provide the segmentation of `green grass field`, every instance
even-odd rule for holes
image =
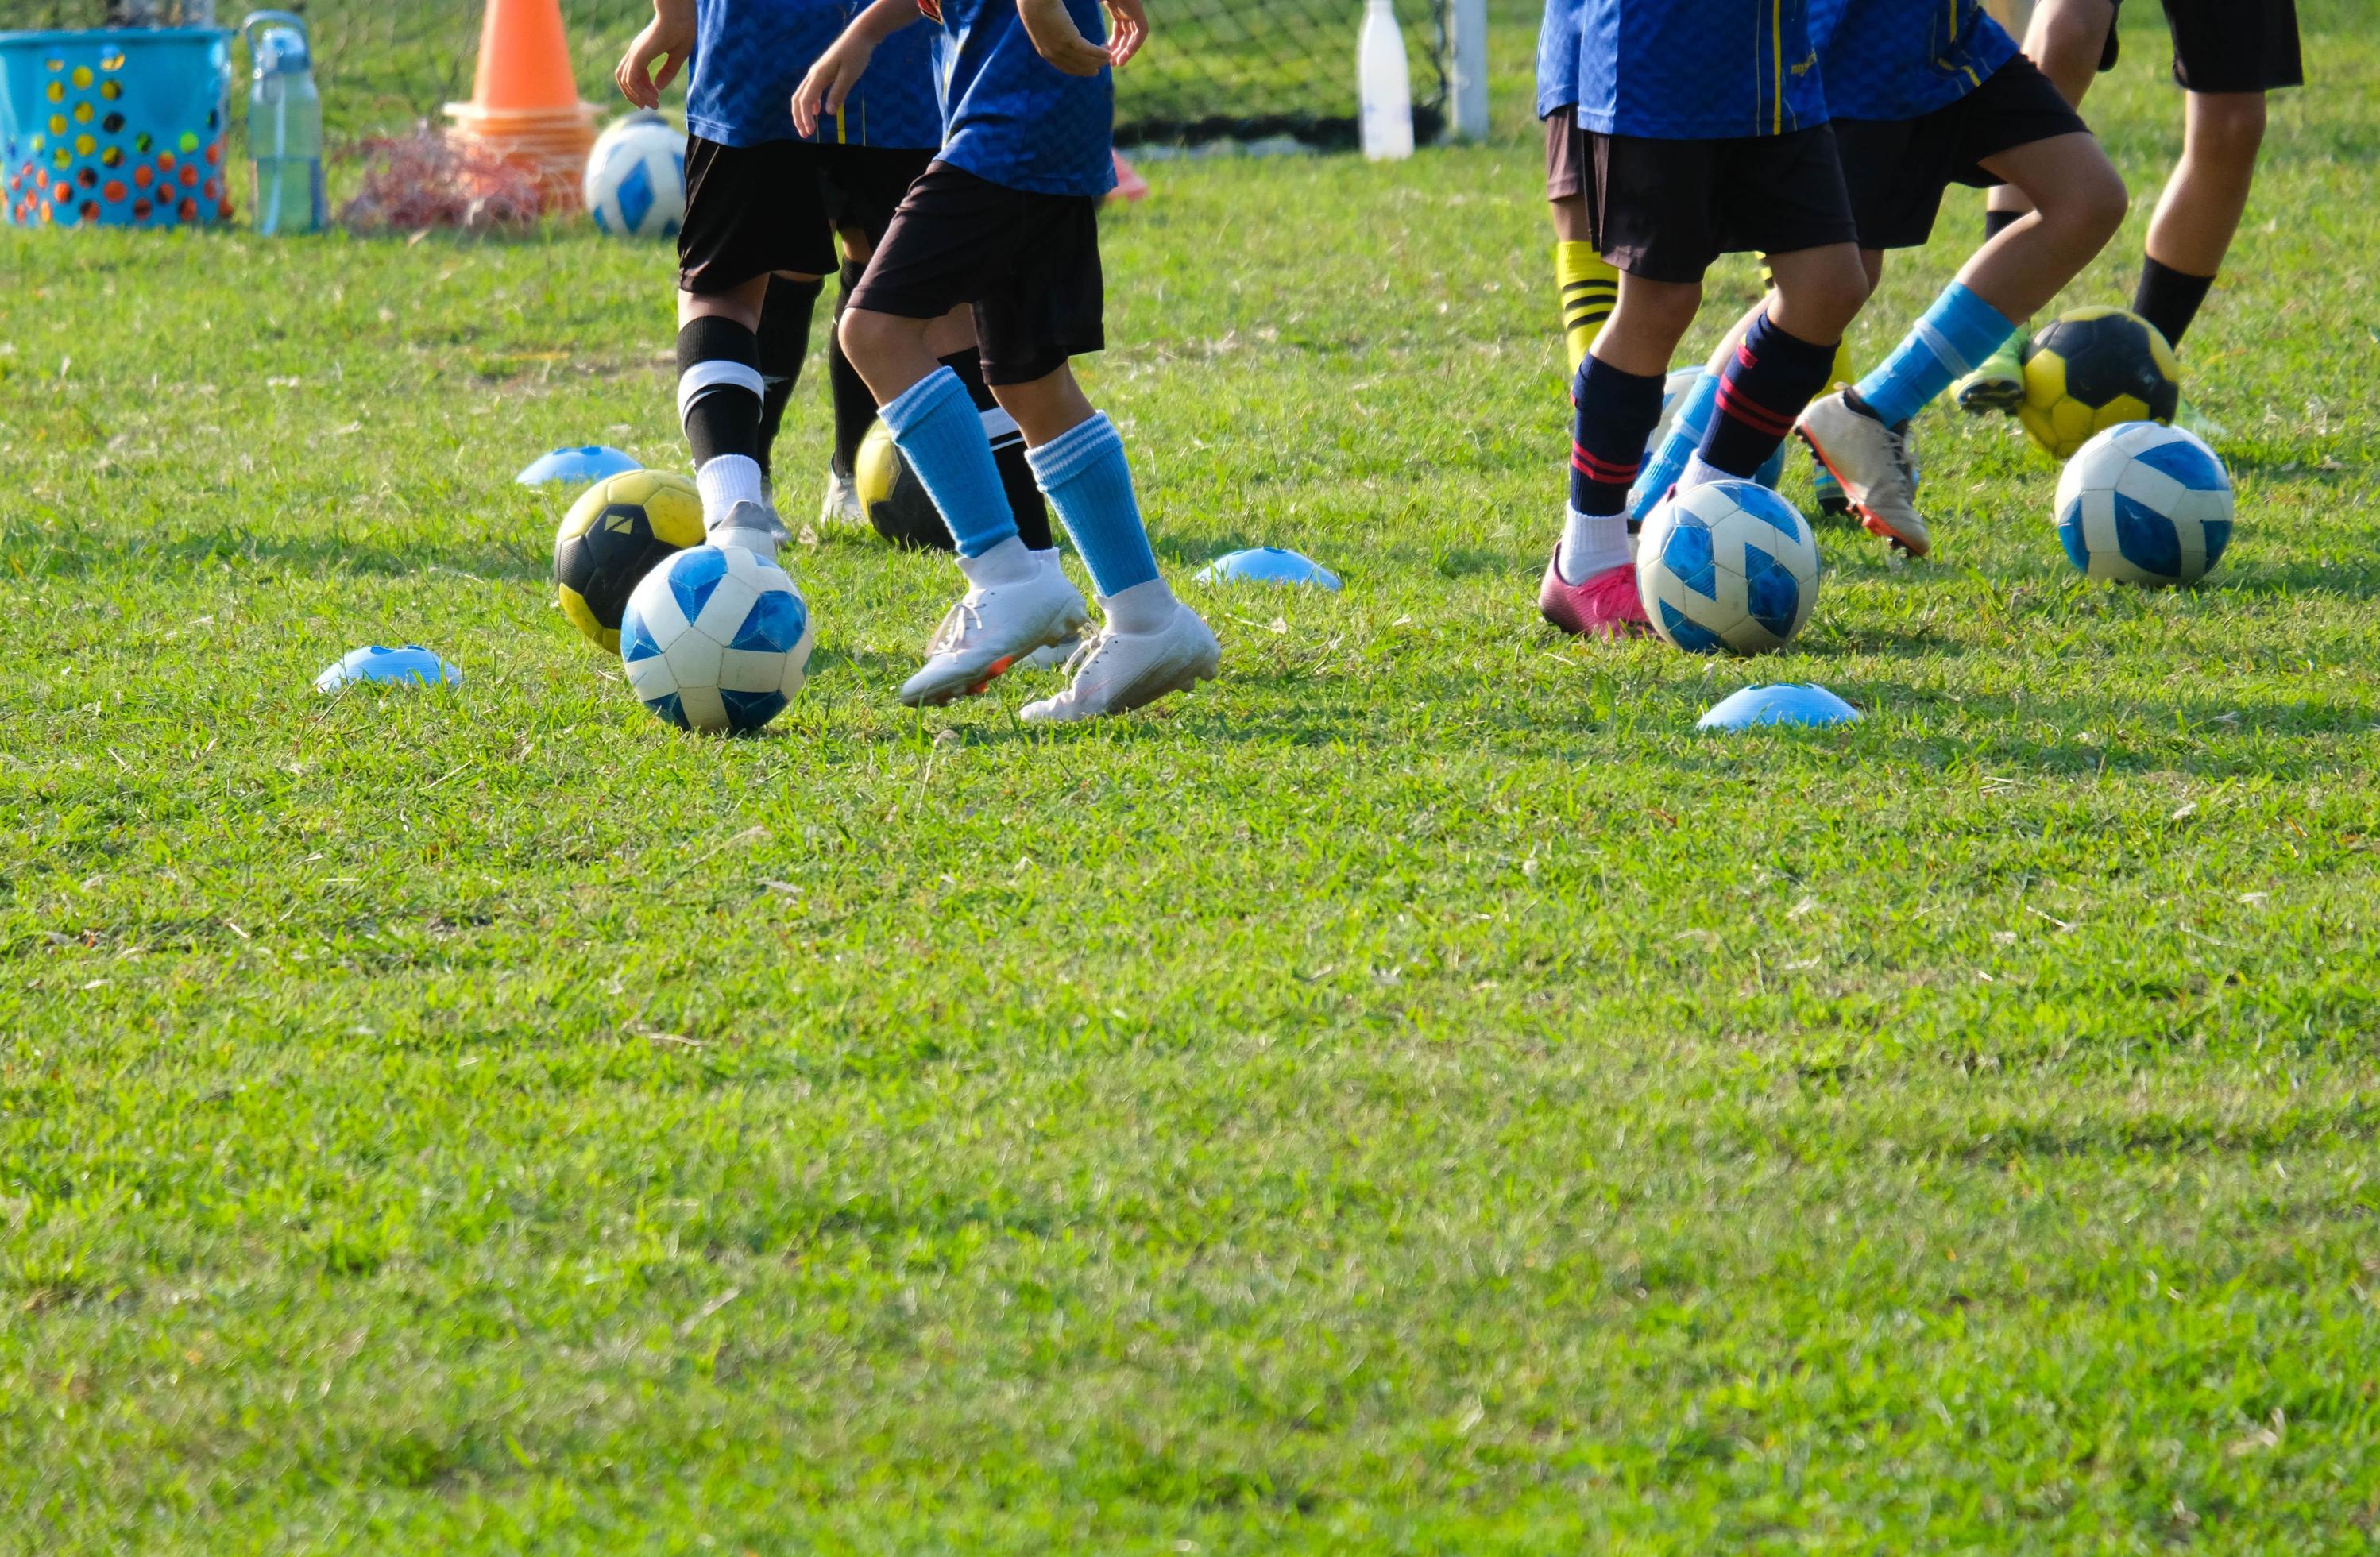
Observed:
[[[953,588],[948,566],[840,537],[795,550],[822,637],[812,686],[764,739],[683,739],[651,720],[551,608],[545,549],[563,501],[508,484],[538,450],[598,438],[674,466],[665,255],[561,230],[516,242],[0,235],[0,1548],[12,1551],[2318,1552],[2380,1544],[2380,1076],[2374,360],[2380,44],[2347,4],[2308,7],[2314,86],[2283,99],[2236,260],[2185,355],[2240,483],[2240,537],[2206,588],[2149,595],[2081,582],[2050,534],[2051,468],[2004,426],[1922,421],[1938,561],[1893,568],[1864,536],[1827,529],[1827,595],[1795,653],[1756,664],[1558,639],[1531,603],[1559,502],[1565,416],[1524,45],[1509,30],[1500,143],[1378,169],[1351,159],[1179,164],[1107,227],[1113,347],[1086,375],[1124,427],[1170,570],[1247,542],[1297,544],[1344,573],[1342,596],[1188,590],[1225,638],[1227,680],[1106,728],[1031,734],[1012,714],[1047,678],[920,718],[892,696]],[[2136,190],[2152,190],[2179,134],[2149,6],[2095,110]],[[1725,690],[1758,679],[1821,679],[1868,711],[1854,730],[1715,740],[1692,724]],[[321,698],[311,676],[351,645],[411,639],[466,666],[458,693]],[[1936,248],[1896,265],[1856,337],[1872,359],[1973,244],[1980,201],[1955,194]],[[2126,298],[2148,197],[2073,298]],[[812,385],[783,455],[806,512],[827,420]],[[1714,276],[1706,324],[1749,302],[1747,267]]]

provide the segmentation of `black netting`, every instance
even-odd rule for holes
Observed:
[[[1118,140],[1122,145],[1289,137],[1321,146],[1353,145],[1356,138],[1355,48],[1362,0],[1170,0],[1153,7],[1151,41],[1140,58],[1118,76]],[[470,92],[481,0],[308,0],[280,6],[304,14],[311,28],[328,127],[337,142],[407,128]],[[607,106],[618,103],[608,76],[620,51],[651,15],[650,0],[562,0],[583,92],[589,101]],[[1433,140],[1444,121],[1445,0],[1409,0],[1401,9],[1412,65],[1416,138]],[[145,12],[176,21],[196,0],[0,0],[0,30],[101,26],[127,12]],[[252,6],[244,0],[217,0],[212,10],[225,26],[234,25]]]

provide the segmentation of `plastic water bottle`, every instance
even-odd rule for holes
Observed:
[[[294,13],[263,10],[248,16],[242,26],[249,38],[254,74],[249,100],[249,129],[253,177],[252,205],[258,232],[266,235],[315,232],[326,225],[327,214],[322,157],[323,139],[321,98],[311,72],[310,50],[305,22]]]
[[[1365,155],[1370,160],[1402,160],[1414,152],[1410,78],[1405,45],[1390,0],[1367,0],[1360,32],[1358,59],[1361,144]]]

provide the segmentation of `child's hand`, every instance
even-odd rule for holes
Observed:
[[[1111,64],[1110,51],[1087,42],[1069,13],[1063,0],[1015,0],[1021,20],[1037,52],[1047,61],[1064,73],[1080,77],[1093,76]],[[1137,6],[1137,0],[1121,0],[1124,3]]]
[[[658,109],[662,92],[675,79],[692,51],[696,35],[696,16],[691,0],[655,0],[655,18],[642,30],[616,67],[613,80],[625,98],[641,108]],[[651,70],[657,59],[662,63],[657,78]]]
[[[1139,50],[1148,38],[1148,21],[1142,0],[1104,0],[1111,20],[1111,35],[1107,51],[1112,66],[1123,67]]]
[[[792,113],[796,128],[804,138],[815,135],[820,119],[839,114],[869,64],[877,43],[856,28],[847,30],[815,61],[797,88],[792,101]]]

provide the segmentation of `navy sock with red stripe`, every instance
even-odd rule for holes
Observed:
[[[1753,323],[1720,381],[1717,408],[1697,452],[1703,463],[1737,479],[1751,479],[1778,448],[1810,399],[1828,383],[1838,343],[1813,344],[1787,333],[1764,311]]]
[[[1573,385],[1574,422],[1566,529],[1557,565],[1563,578],[1575,585],[1592,573],[1627,562],[1627,498],[1644,458],[1645,444],[1659,417],[1665,374],[1636,375],[1606,364],[1590,354],[1584,361]]]

